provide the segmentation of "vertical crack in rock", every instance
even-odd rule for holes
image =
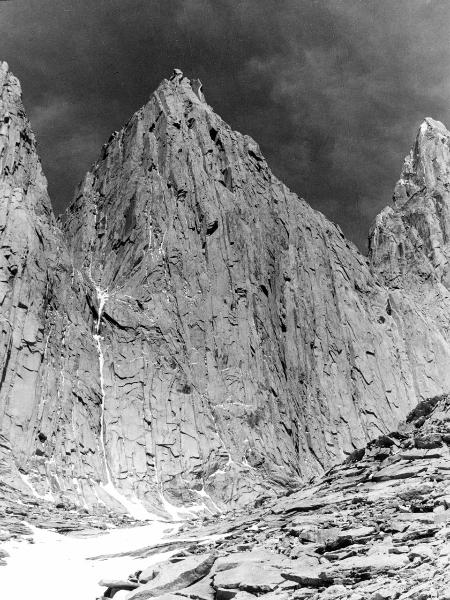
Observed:
[[[106,427],[105,406],[106,396],[104,382],[104,356],[102,346],[102,337],[100,333],[102,316],[104,308],[109,297],[108,290],[102,289],[97,285],[95,285],[98,307],[98,316],[93,337],[97,346],[98,354],[101,401],[100,430],[100,445],[104,463],[104,470],[106,478],[106,483],[101,485],[102,489],[111,497],[119,503],[129,514],[135,518],[144,520],[153,517],[148,511],[136,498],[131,499],[127,497],[119,491],[113,481],[111,474],[111,470],[108,463],[108,458],[106,444]]]
[[[102,348],[100,331],[102,315],[105,304],[108,298],[108,294],[107,290],[103,290],[94,283],[97,296],[98,312],[97,321],[95,327],[95,333],[93,336],[98,352],[99,371],[101,398],[100,431],[100,446],[102,451],[106,481],[106,487],[114,487],[111,477],[111,473],[108,464],[108,460],[106,447],[105,414],[105,399],[106,397],[104,385],[104,357]]]

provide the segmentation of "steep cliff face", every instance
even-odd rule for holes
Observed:
[[[422,283],[426,281],[433,285],[437,282],[446,288],[450,288],[449,260],[450,248],[449,240],[450,224],[450,210],[449,206],[450,190],[450,134],[441,122],[428,118],[420,126],[413,149],[405,159],[400,179],[395,188],[393,199],[393,205],[384,209],[377,218],[370,236],[370,256],[373,264],[389,285],[394,286]]]
[[[20,85],[8,70],[6,63],[2,63],[0,70],[1,108],[0,153],[1,178],[0,182],[1,276],[2,382],[0,394],[1,431],[14,449],[17,465],[26,468],[34,454],[37,434],[45,435],[40,429],[40,423],[45,406],[45,378],[42,373],[47,370],[49,378],[56,379],[55,369],[50,367],[51,361],[47,340],[50,330],[53,291],[60,235],[57,230],[46,189],[46,184],[35,149],[35,140],[25,116],[20,96]],[[52,413],[57,403],[56,395],[51,400]]]
[[[255,141],[230,129],[207,105],[199,81],[191,82],[179,71],[163,82],[147,103],[103,148],[99,159],[80,186],[60,230],[53,217],[32,133],[21,105],[19,84],[4,64],[1,70],[0,139],[1,180],[0,233],[1,237],[0,290],[2,384],[0,394],[2,478],[8,477],[36,494],[128,510],[139,516],[162,510],[175,516],[182,506],[220,510],[306,479],[385,431],[392,430],[419,399],[447,391],[450,386],[448,319],[422,298],[446,297],[444,270],[412,246],[408,252],[419,263],[429,260],[426,292],[412,292],[402,270],[395,281],[386,275],[388,269],[400,269],[393,246],[399,234],[387,221],[396,212],[391,208],[379,218],[371,242],[372,269],[337,227],[291,192],[272,174]],[[429,164],[448,160],[438,147],[417,153],[416,163],[403,178],[406,196],[421,186],[420,177],[432,177]],[[410,268],[424,279],[411,257]],[[392,217],[397,228],[406,220]],[[404,197],[400,211],[411,203]]]
[[[100,159],[81,185],[67,215],[65,230],[77,268],[85,271],[97,289],[102,312],[99,324],[99,344],[102,352],[105,401],[106,448],[114,480],[145,489],[155,480],[173,504],[192,502],[206,493],[219,502],[248,501],[268,481],[285,484],[312,475],[384,430],[392,428],[420,398],[446,390],[447,340],[424,319],[416,328],[417,348],[410,343],[396,293],[375,283],[365,259],[345,239],[340,230],[287,189],[273,176],[255,141],[232,130],[207,105],[197,82],[193,83],[176,71],[170,81],[164,81],[149,101],[104,147]]]
[[[450,285],[449,266],[450,246],[449,242],[450,220],[450,134],[442,123],[427,118],[420,127],[413,148],[405,159],[400,179],[395,187],[392,206],[386,207],[378,216],[370,232],[369,247],[369,257],[372,269],[379,282],[389,287],[397,299],[397,303],[405,324],[406,340],[417,362],[422,363],[421,375],[432,379],[438,373],[444,390],[448,389],[450,378],[448,343],[450,327]],[[424,325],[429,333],[424,335]],[[421,384],[416,381],[416,389]]]
[[[0,303],[1,351],[0,423],[2,458],[2,479],[38,496],[56,499],[62,495],[79,502],[83,495],[90,504],[98,503],[106,477],[100,442],[101,394],[98,372],[98,353],[92,334],[92,313],[88,303],[91,293],[80,274],[73,269],[60,229],[56,225],[47,192],[47,186],[36,151],[35,139],[24,113],[19,82],[9,71],[6,63],[0,63],[0,222]],[[114,505],[114,500],[107,498],[106,503]]]

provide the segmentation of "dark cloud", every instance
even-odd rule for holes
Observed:
[[[450,45],[448,41],[450,3],[445,0],[103,0],[12,0],[0,3],[0,58],[7,60],[22,82],[27,108],[35,130],[56,211],[61,211],[71,199],[74,187],[95,158],[102,143],[144,103],[163,77],[167,77],[174,66],[202,79],[209,103],[236,129],[251,135],[259,142],[275,173],[300,195],[341,225],[347,235],[364,248],[368,227],[375,214],[390,200],[391,192],[418,125],[428,115],[450,125]]]

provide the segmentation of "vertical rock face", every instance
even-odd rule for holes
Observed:
[[[256,142],[232,130],[212,111],[187,78],[177,71],[170,81],[164,81],[147,104],[104,147],[100,159],[84,180],[66,217],[65,232],[77,267],[88,273],[104,302],[100,331],[102,347],[107,439],[106,448],[115,480],[122,480],[125,487],[138,480],[145,490],[153,479],[173,503],[195,501],[196,495],[210,494],[218,503],[249,499],[259,481],[286,483],[310,476],[374,435],[393,426],[421,396],[441,392],[443,364],[427,367],[429,353],[440,351],[442,339],[428,338],[428,323],[419,328],[420,351],[410,347],[395,293],[376,284],[364,259],[335,226],[293,194],[272,175]]]
[[[54,218],[47,192],[47,186],[36,151],[35,139],[24,113],[19,82],[9,71],[6,63],[0,64],[0,325],[1,329],[0,352],[1,385],[0,392],[0,425],[5,457],[2,480],[12,481],[39,496],[63,494],[74,499],[83,495],[91,502],[99,502],[94,490],[106,476],[99,441],[101,396],[99,383],[97,350],[91,332],[91,314],[87,302],[90,293],[81,276],[73,268],[60,231]],[[25,483],[20,480],[18,468],[25,476]],[[9,460],[11,452],[14,458],[14,469]]]
[[[420,127],[413,148],[405,159],[400,179],[395,187],[392,206],[385,208],[378,216],[370,232],[369,247],[369,257],[374,274],[380,283],[389,287],[403,317],[407,343],[415,363],[422,366],[416,370],[415,381],[416,390],[421,386],[420,378],[438,382],[448,391],[450,384],[450,377],[448,343],[450,327],[449,231],[450,227],[450,134],[440,122],[427,118]]]
[[[43,404],[40,374],[48,357],[46,343],[46,324],[52,293],[52,278],[50,274],[56,266],[56,253],[59,238],[46,189],[46,184],[35,149],[35,140],[24,114],[19,83],[9,71],[6,62],[0,65],[1,110],[0,149],[1,178],[0,183],[0,225],[1,237],[0,290],[2,341],[2,372],[0,398],[2,431],[6,434],[15,451],[19,464],[25,465],[33,451],[34,433]]]
[[[419,399],[449,390],[447,320],[386,276],[387,269],[401,269],[389,242],[397,236],[382,214],[372,236],[371,255],[375,278],[367,261],[335,226],[276,180],[254,140],[230,129],[207,105],[198,82],[191,82],[177,71],[103,148],[100,157],[77,191],[60,232],[52,214],[32,135],[23,113],[18,82],[2,67],[1,237],[2,345],[1,432],[17,466],[40,494],[69,497],[88,504],[175,512],[174,506],[208,506],[211,511],[251,500],[280,486],[286,487],[317,473],[378,434],[393,429]],[[429,294],[446,294],[443,272],[430,262]],[[437,147],[420,155],[423,177],[433,177],[427,162],[443,154]],[[405,194],[420,186],[418,167],[412,167]]]
[[[441,122],[428,118],[421,125],[413,148],[405,160],[400,179],[395,188],[392,207],[387,207],[377,218],[370,237],[370,256],[373,264],[389,285],[395,286],[428,281],[433,285],[437,282],[443,285],[446,289],[450,288],[449,260],[450,248],[449,240],[450,220],[450,134]]]

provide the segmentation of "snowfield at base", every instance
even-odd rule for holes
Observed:
[[[3,546],[10,554],[5,567],[0,567],[0,598],[8,598],[42,600],[94,600],[102,595],[106,588],[97,584],[102,578],[127,579],[130,574],[167,558],[172,552],[163,553],[146,558],[136,559],[128,556],[101,560],[85,560],[90,557],[130,551],[159,543],[167,532],[174,529],[169,523],[155,521],[150,524],[131,528],[110,530],[106,533],[88,537],[65,536],[57,533],[32,527],[34,534],[34,545],[24,541],[12,541]],[[118,600],[122,600],[126,594],[121,592],[114,597]]]

